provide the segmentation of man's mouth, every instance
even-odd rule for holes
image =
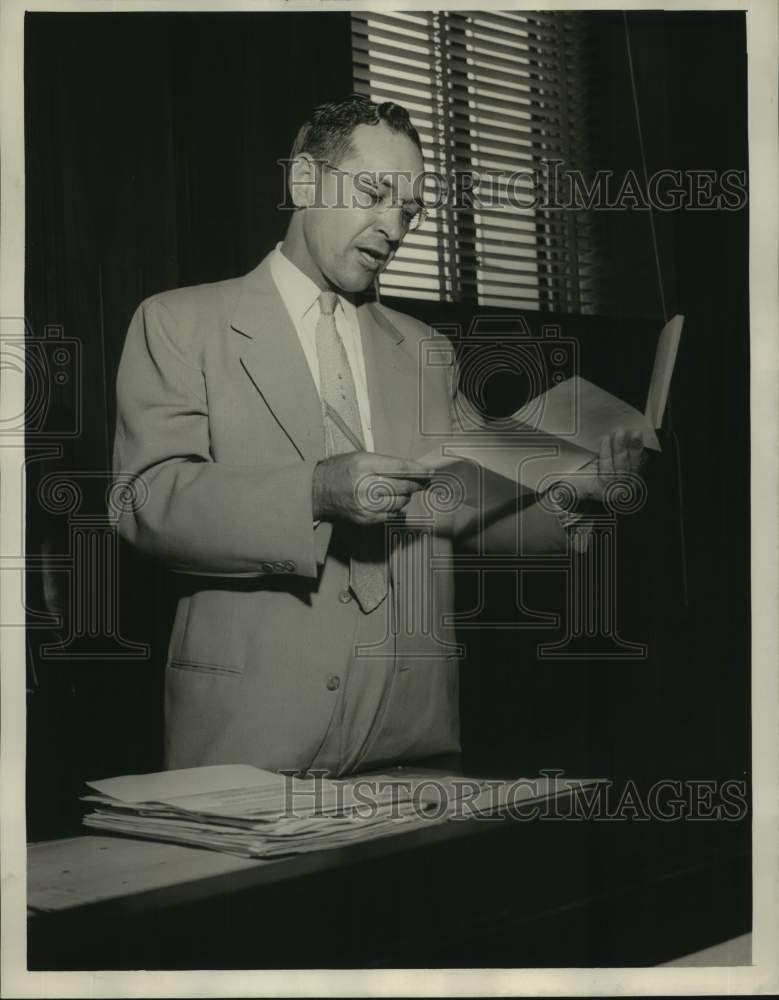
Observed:
[[[388,255],[373,248],[367,247],[358,247],[357,249],[361,262],[367,267],[372,270],[378,270],[386,263]]]

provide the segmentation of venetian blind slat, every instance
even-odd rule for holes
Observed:
[[[588,163],[589,89],[587,69],[591,56],[589,39],[575,12],[477,11],[419,11],[378,13],[363,11],[352,15],[355,89],[378,102],[395,101],[407,107],[425,148],[425,167],[443,174],[440,186],[427,178],[424,197],[438,200],[426,226],[408,237],[379,283],[392,296],[463,300],[562,311],[593,309],[601,256],[598,237],[588,212],[551,211],[544,205],[545,161],[560,160],[564,170]],[[439,198],[470,175],[474,186],[470,202]]]

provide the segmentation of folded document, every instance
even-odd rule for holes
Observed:
[[[447,488],[472,507],[498,507],[524,494],[543,493],[555,480],[576,474],[597,459],[602,438],[619,428],[638,433],[647,449],[661,451],[656,431],[662,425],[683,325],[683,316],[676,315],[666,325],[659,335],[644,413],[579,375],[566,379],[532,400],[495,426],[472,412],[460,432],[437,442],[435,447],[417,460],[435,472],[434,478],[449,484]]]

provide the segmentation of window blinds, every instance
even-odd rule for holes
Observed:
[[[586,138],[587,36],[575,12],[460,12],[412,11],[383,14],[364,12],[351,14],[355,89],[377,102],[393,100],[406,106],[425,146],[426,199],[436,205],[426,225],[408,236],[381,281],[383,294],[545,310],[589,312],[597,307],[598,239],[592,213],[562,208],[555,178],[573,168],[586,173],[588,154]]]

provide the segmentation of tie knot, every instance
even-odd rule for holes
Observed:
[[[328,290],[320,293],[318,300],[320,307],[321,313],[326,316],[333,316],[337,301],[337,295],[335,292]]]

